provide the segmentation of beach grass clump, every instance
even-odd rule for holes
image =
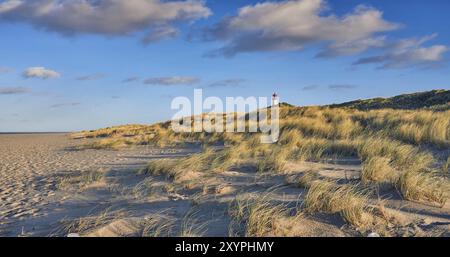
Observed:
[[[450,172],[450,156],[448,157],[447,158],[442,165],[442,168],[443,172],[448,173]]]
[[[143,220],[139,223],[142,229],[141,234],[142,237],[168,237],[173,235],[173,231],[175,226],[175,219],[172,217],[167,215],[167,211],[162,211],[145,216]]]
[[[404,172],[400,177],[397,183],[399,189],[405,199],[415,201],[419,201],[435,203],[440,206],[444,206],[449,196],[448,194],[450,189],[448,181],[443,178],[439,177],[433,172],[422,172],[414,170]]]
[[[81,188],[85,188],[94,184],[100,182],[105,179],[105,176],[107,171],[102,169],[97,169],[93,170],[83,171],[77,172],[73,172],[65,175],[59,179],[57,186],[60,189]]]
[[[380,157],[385,157],[391,159],[392,165],[399,170],[408,170],[412,169],[419,170],[425,169],[435,162],[433,155],[427,152],[421,151],[414,146],[403,144],[397,141],[379,137],[371,137],[363,141],[358,150],[358,154],[363,162],[375,156]]]
[[[196,217],[197,213],[197,212],[191,210],[186,213],[182,220],[181,227],[179,234],[180,237],[200,237],[204,236],[207,232],[207,227],[209,223],[210,222],[202,222]]]
[[[307,194],[306,194],[304,203],[306,211],[311,212],[316,212],[339,213],[343,219],[352,225],[357,227],[364,226],[367,222],[366,218],[368,214],[366,210],[368,202],[368,196],[360,191],[357,190],[356,186],[345,184],[347,185],[338,185],[332,181],[320,180],[316,180],[312,182],[311,181]]]
[[[270,172],[281,173],[285,171],[286,165],[286,160],[289,154],[288,149],[284,148],[275,147],[261,158],[260,159],[257,164],[257,168],[258,172]]]
[[[366,160],[362,165],[361,177],[361,181],[364,183],[376,182],[377,183],[395,183],[399,174],[391,165],[391,159],[384,157],[374,156]]]
[[[94,231],[99,228],[109,224],[126,216],[126,212],[121,210],[117,211],[110,211],[110,209],[107,209],[97,214],[94,214],[72,220],[68,219],[64,219],[60,221],[60,225],[57,230],[52,233],[60,236],[66,236],[71,233],[76,233],[82,236],[90,233]]]
[[[229,213],[233,220],[232,226],[230,228],[230,234],[235,235],[239,235],[248,237],[251,236],[259,237],[266,236],[269,234],[274,234],[274,230],[276,230],[276,221],[286,216],[288,212],[288,210],[285,205],[271,202],[272,197],[271,193],[266,193],[258,197],[253,197],[246,195],[238,195],[229,207]]]
[[[168,178],[172,178],[172,179],[176,177],[179,171],[176,168],[177,160],[169,159],[156,159],[149,162],[146,167],[138,171],[138,174],[141,175],[165,176]]]

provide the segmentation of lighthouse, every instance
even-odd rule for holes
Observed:
[[[272,95],[272,106],[275,106],[279,104],[279,98],[277,93],[275,91]]]

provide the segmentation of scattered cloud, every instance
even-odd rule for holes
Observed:
[[[23,77],[28,78],[38,78],[42,79],[57,78],[61,76],[58,72],[55,71],[50,69],[46,69],[45,67],[30,67],[23,72]]]
[[[13,70],[11,68],[0,66],[0,74],[3,74],[11,72]]]
[[[335,84],[333,85],[329,85],[328,88],[334,90],[343,90],[354,89],[358,87],[357,85],[345,84]]]
[[[22,94],[31,92],[32,91],[28,88],[20,87],[0,87],[0,95],[7,95]]]
[[[200,80],[199,78],[195,77],[194,77],[172,76],[174,77],[161,77],[149,78],[144,81],[145,84],[154,85],[162,85],[166,86],[175,85],[189,85],[196,84],[201,81]]]
[[[113,96],[110,98],[115,99],[120,99],[120,96]]]
[[[376,48],[380,48],[386,45],[386,36],[381,36],[379,37],[367,38],[359,40],[346,42],[336,42],[329,45],[317,54],[316,57],[323,58],[330,58],[340,56],[346,56],[361,53],[369,49]]]
[[[442,45],[423,46],[423,44],[436,37],[437,33],[417,39],[405,39],[396,41],[391,43],[384,48],[382,54],[363,58],[361,58],[354,63],[354,65],[371,64],[379,64],[381,69],[398,68],[423,67],[433,67],[441,63],[444,58],[444,54],[450,49],[446,46]]]
[[[148,44],[159,41],[163,39],[171,38],[175,38],[179,33],[180,32],[176,29],[172,27],[161,27],[154,29],[151,33],[147,34],[142,40],[142,41],[144,44]]]
[[[353,54],[362,52],[373,46],[379,46],[383,44],[384,38],[377,36],[378,33],[390,31],[399,28],[399,24],[392,23],[383,19],[383,12],[370,7],[359,5],[351,12],[341,16],[325,13],[329,9],[325,0],[291,0],[293,1],[267,2],[250,5],[240,8],[237,15],[224,18],[214,26],[206,29],[204,36],[208,40],[216,40],[224,42],[224,46],[211,52],[208,56],[216,56],[220,55],[230,57],[242,52],[273,51],[290,51],[301,50],[312,44],[324,45],[324,49],[317,55],[322,57]]]
[[[97,34],[109,36],[123,36],[142,31],[149,34],[142,40],[148,43],[164,38],[173,37],[178,30],[172,26],[176,21],[194,21],[201,18],[205,18],[212,14],[210,9],[205,6],[204,1],[191,0],[183,1],[143,0],[129,0],[125,1],[109,0],[15,0],[5,0],[0,3],[0,21],[28,23],[45,30],[52,31],[65,35],[88,34]]]
[[[82,103],[76,102],[72,102],[74,103],[60,103],[51,105],[50,108],[59,108],[63,107],[76,106],[80,105]]]
[[[226,80],[222,80],[214,82],[208,85],[208,87],[237,87],[241,86],[241,84],[246,80],[242,79],[224,79]]]
[[[96,74],[92,74],[81,76],[76,78],[76,80],[82,81],[95,80],[100,79],[106,77],[106,74],[100,73],[94,73]]]
[[[306,86],[302,87],[302,90],[305,91],[315,90],[319,88],[319,86],[317,85],[308,85],[310,86]]]
[[[130,77],[123,80],[122,79],[122,83],[128,83],[138,81],[140,80],[140,78],[136,76],[132,77]]]

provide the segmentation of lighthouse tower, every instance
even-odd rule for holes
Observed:
[[[279,104],[279,98],[277,93],[275,91],[272,96],[272,106],[275,106]]]

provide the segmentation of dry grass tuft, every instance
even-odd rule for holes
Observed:
[[[86,235],[94,231],[99,228],[111,223],[112,222],[120,219],[126,216],[126,212],[122,211],[111,212],[108,208],[102,212],[96,215],[91,215],[73,220],[64,219],[60,221],[60,226],[56,231],[51,234],[55,235],[64,236],[71,233],[77,233],[81,235]]]
[[[438,177],[432,172],[426,173],[412,170],[406,172],[399,178],[398,183],[398,187],[402,194],[407,200],[420,201],[435,203],[439,204],[440,206],[444,206],[448,198],[448,191],[449,189],[448,182],[443,179]]]
[[[207,231],[207,228],[208,222],[201,222],[194,216],[198,214],[197,213],[193,211],[189,211],[184,217],[182,221],[181,228],[179,236],[182,237],[201,237],[205,235]]]
[[[350,224],[356,227],[364,226],[367,222],[366,218],[367,216],[366,208],[368,201],[367,195],[358,191],[355,186],[349,185],[338,185],[330,181],[317,180],[311,183],[308,191],[305,197],[305,202],[304,202],[306,211],[311,212],[319,212],[338,213]]]
[[[443,172],[449,173],[450,171],[450,155],[443,164],[442,167]]]
[[[165,211],[163,211],[158,213],[152,214],[145,217],[142,223],[142,237],[167,237],[172,235],[173,229],[175,224],[175,220],[167,215]]]
[[[260,172],[272,172],[281,173],[285,171],[286,164],[286,160],[289,153],[283,148],[278,148],[274,149],[269,153],[264,156],[258,163],[257,170]]]
[[[99,169],[95,170],[85,171],[74,173],[73,173],[66,175],[59,179],[57,186],[60,189],[65,190],[63,189],[78,188],[84,188],[94,184],[102,181],[105,177],[105,175],[107,171],[102,169]]]
[[[378,183],[393,183],[397,180],[398,174],[394,168],[392,168],[390,159],[385,157],[381,157],[375,156],[376,157],[371,157],[364,162],[363,165],[361,175],[361,179],[363,183],[375,182]]]
[[[271,193],[267,193],[259,197],[254,198],[244,195],[238,195],[230,205],[229,209],[229,213],[233,220],[232,224],[230,226],[230,235],[257,236],[257,237],[266,236],[271,233],[276,229],[276,220],[286,216],[288,210],[285,205],[272,203],[271,200],[272,196]]]

